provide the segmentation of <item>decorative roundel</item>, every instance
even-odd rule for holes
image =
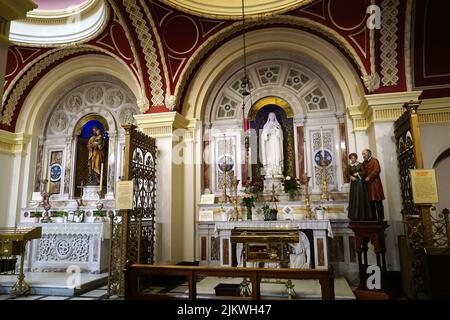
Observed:
[[[315,153],[314,160],[317,166],[320,166],[320,162],[322,158],[322,152],[323,151],[319,150]],[[327,161],[329,167],[331,164],[333,159],[331,154],[329,151],[325,150],[324,149],[325,157],[326,162]]]
[[[318,103],[319,102],[319,98],[317,97],[315,97],[312,99],[313,103]]]
[[[61,178],[62,172],[62,168],[60,164],[54,163],[56,164],[52,164],[50,168],[50,178],[51,182],[56,182],[60,180]]]
[[[232,170],[234,166],[234,162],[232,158],[230,156],[226,155],[222,155],[219,159],[218,162],[219,171],[220,170],[223,172],[228,172]],[[225,164],[225,168],[223,167]]]
[[[271,78],[273,74],[271,72],[267,72],[266,75],[267,78]]]
[[[300,78],[298,77],[294,77],[293,79],[294,83],[299,83],[300,82]]]
[[[225,111],[230,111],[231,110],[231,106],[228,104],[224,106]]]

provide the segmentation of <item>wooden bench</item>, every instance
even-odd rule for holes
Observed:
[[[284,279],[319,280],[321,288],[321,298],[324,300],[335,300],[334,279],[334,273],[332,268],[325,270],[301,269],[291,269],[285,268],[281,269],[257,268],[244,268],[230,267],[220,268],[185,266],[161,265],[144,265],[134,264],[126,266],[125,271],[125,299],[185,299],[187,298],[192,300],[202,298],[197,295],[197,279],[204,277],[222,277],[247,278],[251,283],[251,297],[238,297],[241,299],[250,299],[257,300],[261,299],[261,289],[260,287],[262,279]],[[186,278],[188,285],[188,293],[187,297],[172,295],[164,293],[144,292],[142,286],[144,277],[155,277],[157,276],[182,276]]]

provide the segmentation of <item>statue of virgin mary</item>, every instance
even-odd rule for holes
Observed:
[[[266,123],[263,128],[260,145],[261,153],[261,158],[265,171],[265,176],[279,176],[283,174],[283,132],[280,124],[278,121],[274,112],[270,112]]]

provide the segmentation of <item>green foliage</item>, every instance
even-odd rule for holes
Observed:
[[[68,215],[68,213],[64,211],[60,210],[62,211],[52,211],[51,216],[54,217],[67,217]]]
[[[30,212],[30,217],[35,218],[42,217],[42,213],[39,211],[32,211],[34,212]]]
[[[300,186],[299,179],[295,178],[290,178],[292,177],[288,176],[286,178],[282,180],[282,185],[283,183],[284,190],[286,193],[290,193],[297,192],[300,188]]]
[[[104,211],[94,210],[93,212],[93,216],[96,217],[105,217],[106,215],[106,211]]]

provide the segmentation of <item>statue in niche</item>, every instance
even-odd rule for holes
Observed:
[[[104,152],[105,142],[101,130],[97,127],[93,127],[93,135],[89,139],[87,145],[88,151],[88,155],[89,175],[91,184],[98,185],[100,182],[101,165],[104,160]]]
[[[274,112],[270,112],[268,115],[268,119],[263,128],[261,136],[261,147],[260,145],[262,163],[264,167],[266,176],[281,176],[283,173],[283,133],[282,128]]]

